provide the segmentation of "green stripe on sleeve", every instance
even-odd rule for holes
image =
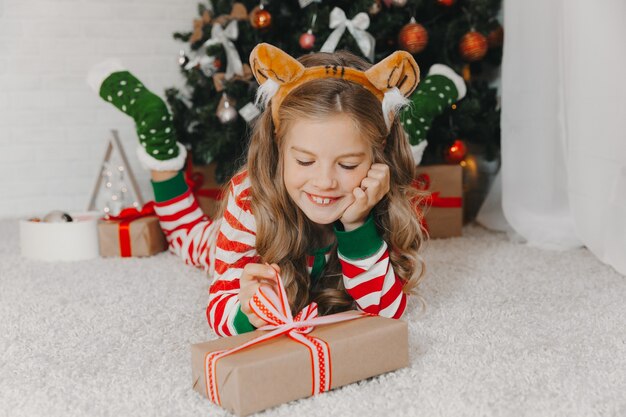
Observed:
[[[338,243],[338,252],[344,257],[352,259],[362,259],[373,255],[382,247],[383,241],[378,232],[375,225],[373,216],[371,214],[363,225],[351,231],[344,231],[338,230],[335,226],[335,233]]]
[[[250,332],[257,329],[250,323],[248,318],[241,310],[241,305],[239,305],[233,323],[233,325],[238,334]]]
[[[153,188],[156,202],[164,202],[170,200],[183,194],[188,190],[188,186],[185,181],[183,171],[179,171],[176,176],[164,181],[154,182],[156,181],[151,181]]]

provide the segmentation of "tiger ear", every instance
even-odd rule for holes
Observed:
[[[420,79],[420,70],[412,55],[405,51],[397,51],[395,52],[366,71],[365,75],[372,84],[381,91],[386,92],[397,87],[403,96],[408,97],[414,91],[418,84]]]
[[[296,80],[303,75],[305,68],[301,63],[280,49],[272,45],[265,43],[261,43],[254,48],[250,55],[250,65],[253,74],[259,85],[263,85],[269,78],[279,84],[286,84]]]

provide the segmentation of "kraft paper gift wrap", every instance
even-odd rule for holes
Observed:
[[[216,367],[221,406],[240,416],[244,416],[297,399],[312,395],[312,359],[308,348],[284,335],[254,345],[218,360]],[[339,387],[367,378],[408,366],[408,328],[406,322],[377,316],[368,316],[344,322],[318,326],[308,335],[320,338],[329,345],[331,357],[331,389]],[[253,332],[191,345],[193,389],[207,397],[205,374],[205,359],[208,353],[236,347],[266,332],[259,330]]]
[[[462,183],[462,167],[458,165],[434,165],[417,167],[416,179],[414,183],[417,188],[428,195],[421,209],[424,214],[423,225],[428,232],[430,238],[444,238],[462,235],[463,217],[462,200],[463,196]]]
[[[100,248],[100,255],[104,257],[127,256],[139,257],[150,256],[167,250],[167,242],[160,226],[159,221],[157,216],[146,216],[131,221],[129,225],[129,237],[127,241],[124,241],[124,237],[120,236],[120,220],[103,220],[98,223],[98,232]],[[124,253],[130,251],[130,255]],[[122,250],[126,246],[126,251]]]

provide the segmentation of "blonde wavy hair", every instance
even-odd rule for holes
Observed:
[[[426,303],[416,290],[424,275],[424,264],[418,253],[425,238],[415,206],[421,196],[411,184],[415,177],[415,163],[407,140],[397,118],[388,131],[384,118],[380,101],[366,89],[354,83],[339,79],[320,79],[305,83],[290,93],[283,102],[279,110],[280,129],[275,134],[270,107],[266,109],[255,123],[250,140],[246,163],[240,172],[247,170],[251,185],[251,207],[256,223],[256,249],[263,262],[276,263],[281,267],[281,276],[294,314],[312,301],[317,302],[320,314],[329,314],[355,308],[355,303],[344,287],[340,263],[337,254],[337,242],[333,244],[331,255],[314,288],[310,288],[311,282],[306,263],[307,254],[320,247],[322,243],[316,233],[316,227],[290,198],[283,182],[283,166],[281,149],[286,133],[294,121],[304,119],[325,120],[338,114],[345,114],[353,119],[365,139],[372,146],[374,162],[388,165],[390,169],[390,191],[373,209],[374,222],[384,241],[388,243],[391,264],[396,274],[403,282],[403,292],[417,296],[423,310]],[[354,67],[363,71],[370,67],[369,63],[347,52],[340,51],[332,54],[319,53],[303,56],[299,60],[304,66],[333,65]]]

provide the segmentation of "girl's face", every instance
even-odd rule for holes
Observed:
[[[293,201],[313,223],[326,225],[340,219],[348,206],[354,202],[353,190],[360,185],[362,180],[366,177],[372,163],[372,150],[366,139],[362,138],[353,120],[346,115],[337,115],[327,120],[321,121],[309,119],[304,119],[293,122],[286,134],[281,152],[284,166],[284,183],[288,193]]]

